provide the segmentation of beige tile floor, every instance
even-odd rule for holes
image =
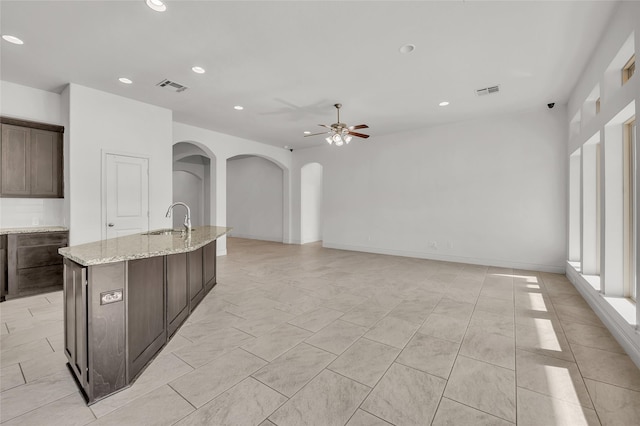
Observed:
[[[131,387],[87,408],[65,366],[63,351],[62,296],[59,292],[1,303],[1,383],[0,422],[9,425],[82,425],[86,424],[157,425],[372,425],[621,425],[637,424],[640,414],[640,372],[564,276],[552,274],[324,249],[318,244],[299,246],[229,238],[227,256],[219,259],[218,283],[168,345]]]

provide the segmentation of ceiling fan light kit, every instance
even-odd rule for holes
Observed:
[[[328,135],[325,139],[330,145],[334,144],[337,146],[341,146],[345,144],[349,144],[353,137],[367,138],[370,136],[368,135],[356,132],[353,130],[368,128],[368,125],[364,124],[353,126],[348,126],[340,121],[339,111],[342,105],[340,104],[334,104],[334,106],[337,110],[337,122],[332,124],[330,126],[321,124],[320,126],[330,129],[330,131],[313,134],[305,134],[305,137],[312,136],[328,134]]]

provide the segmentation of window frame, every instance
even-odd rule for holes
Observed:
[[[623,157],[624,191],[624,280],[625,296],[635,301],[637,300],[637,281],[635,265],[637,243],[635,234],[636,228],[635,217],[638,201],[636,196],[635,179],[635,173],[637,173],[635,162],[635,153],[637,146],[635,116],[624,122],[624,152]]]
[[[625,64],[622,69],[622,83],[623,85],[634,75],[635,71],[635,54],[631,56],[631,58]]]

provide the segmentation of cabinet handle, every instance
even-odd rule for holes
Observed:
[[[108,223],[108,227],[114,227],[115,226],[114,223]]]

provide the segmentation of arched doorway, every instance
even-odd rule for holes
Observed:
[[[285,172],[281,166],[270,160],[256,155],[238,155],[227,159],[227,226],[234,228],[229,235],[235,237],[271,241],[283,242],[285,233],[284,206],[285,195],[284,186],[284,176]]]
[[[212,174],[212,167],[215,168],[209,155],[198,146],[188,142],[178,142],[173,147],[173,202],[183,201],[190,207],[192,227],[215,224],[215,173]],[[179,229],[182,225],[184,216],[176,213],[173,217],[173,227]]]
[[[318,163],[310,163],[305,165],[301,169],[301,228],[300,232],[302,244],[314,242],[322,240],[322,211],[323,189],[323,166]]]

